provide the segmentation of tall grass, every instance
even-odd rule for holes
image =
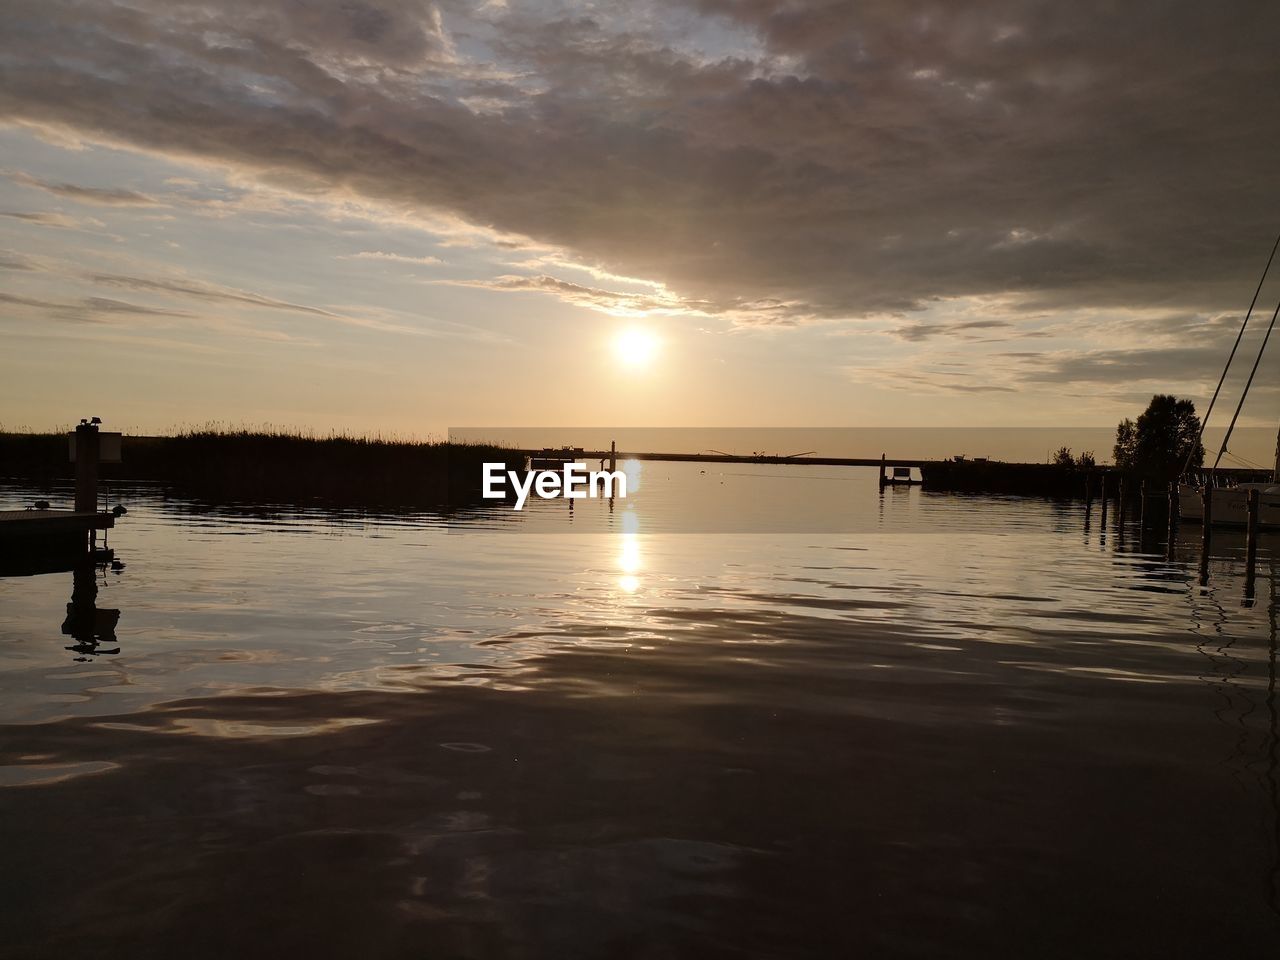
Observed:
[[[121,463],[101,466],[103,479],[159,481],[182,493],[215,501],[260,500],[279,502],[323,501],[341,504],[422,506],[471,503],[479,499],[483,461],[517,463],[511,450],[493,445],[334,434],[322,437],[279,428],[225,429],[210,425],[158,437],[123,437]],[[74,476],[65,434],[0,433],[0,477],[46,483]]]

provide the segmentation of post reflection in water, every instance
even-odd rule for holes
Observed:
[[[60,632],[76,641],[65,649],[78,654],[76,660],[87,660],[94,656],[119,654],[119,647],[107,646],[116,643],[115,631],[121,616],[120,609],[99,608],[96,603],[99,591],[98,578],[100,566],[91,555],[76,564],[73,573],[73,588],[71,601],[66,604],[66,614]]]
[[[1274,558],[1270,564],[1269,580],[1270,598],[1268,610],[1269,634],[1267,691],[1266,700],[1270,734],[1267,754],[1266,779],[1272,814],[1272,867],[1269,880],[1268,902],[1273,912],[1280,916],[1280,726],[1278,722],[1277,693],[1277,596]]]

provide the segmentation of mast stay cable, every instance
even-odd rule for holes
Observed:
[[[1231,350],[1216,388],[1201,423],[1196,442],[1190,449],[1182,473],[1187,471],[1195,451],[1201,443],[1210,416],[1215,405],[1259,297],[1261,291],[1280,245],[1280,234],[1278,234],[1259,281],[1247,312]],[[1223,448],[1225,451],[1225,439]]]
[[[1223,440],[1221,448],[1215,461],[1213,469],[1216,470],[1223,456],[1227,451],[1227,444],[1234,428],[1261,360],[1270,336],[1276,324],[1277,317],[1280,316],[1280,304],[1278,302],[1269,324],[1236,408]]]

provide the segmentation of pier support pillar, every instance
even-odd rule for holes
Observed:
[[[76,449],[75,488],[75,511],[80,512],[97,512],[98,490],[99,432],[96,424],[82,423],[76,427],[75,436]]]
[[[1100,483],[1100,525],[1102,530],[1105,531],[1107,522],[1108,504],[1108,476],[1105,472],[1101,474]]]
[[[1257,547],[1257,539],[1259,520],[1259,492],[1256,488],[1248,490],[1247,497],[1247,526],[1246,559],[1245,596],[1247,600],[1252,601],[1255,591],[1255,574]]]
[[[1202,585],[1208,583],[1208,569],[1211,544],[1213,487],[1206,482],[1202,496],[1202,537],[1200,567],[1200,581]]]

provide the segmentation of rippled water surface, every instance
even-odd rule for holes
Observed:
[[[213,509],[139,490],[122,494],[130,512],[110,535],[119,563],[75,587],[71,572],[0,580],[0,957],[415,957],[1272,956],[1279,941],[1276,650],[1272,544],[1263,542],[1254,604],[1245,602],[1239,539],[1219,537],[1206,585],[1197,582],[1198,541],[1167,545],[1072,505],[876,490],[874,472],[763,468],[731,474],[646,464],[649,497],[631,506],[540,504],[516,519],[505,507],[444,518],[247,506]],[[62,634],[70,600],[95,586],[98,611],[119,610],[119,623],[95,644]],[[724,533],[711,505],[727,502],[749,532]],[[0,488],[0,507],[27,504],[36,491]]]

